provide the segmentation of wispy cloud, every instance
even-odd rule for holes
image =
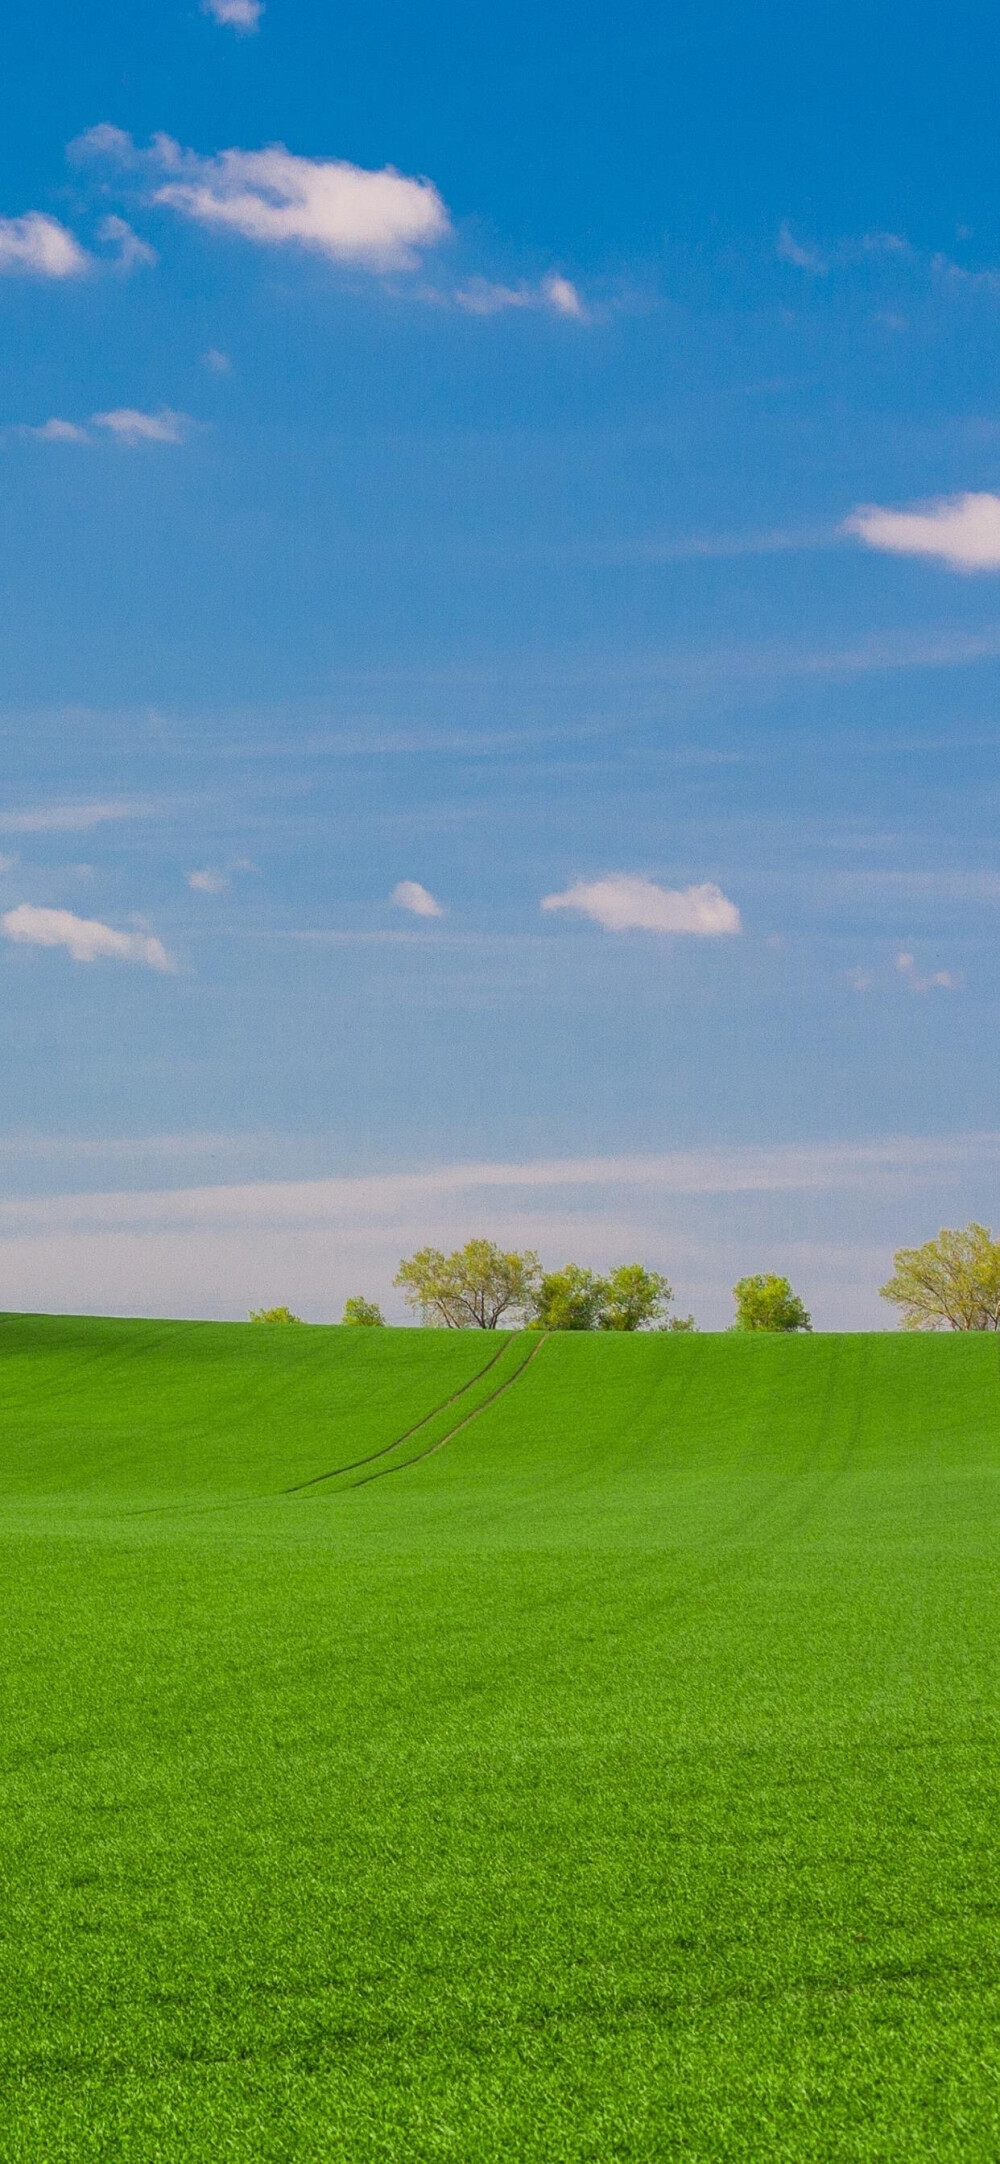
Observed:
[[[139,151],[126,132],[102,123],[70,146],[74,156],[114,161],[153,180],[149,199],[197,223],[265,246],[297,246],[376,271],[415,268],[419,251],[442,241],[451,230],[447,210],[436,187],[428,179],[407,177],[391,167],[371,171],[344,160],[301,157],[279,143],[254,151],[233,148],[204,157],[163,134],[154,137],[149,151]]]
[[[94,413],[91,417],[92,425],[108,432],[121,444],[132,447],[145,443],[154,443],[176,445],[182,443],[191,424],[188,416],[165,407],[152,414],[133,408],[119,408],[108,411]]]
[[[922,975],[918,970],[915,957],[911,952],[900,952],[896,959],[896,968],[915,993],[925,993],[936,989],[953,990],[958,988],[959,980],[951,973],[945,970]]]
[[[52,417],[38,427],[27,426],[21,432],[41,442],[64,444],[87,444],[91,440],[86,429],[75,423],[59,417]]]
[[[117,269],[127,272],[137,268],[154,266],[158,260],[157,251],[136,233],[127,221],[113,214],[105,217],[98,228],[98,239],[116,250],[114,261]]]
[[[264,10],[263,0],[202,0],[202,11],[221,25],[232,28],[239,34],[252,33],[258,29]]]
[[[221,872],[208,868],[191,871],[187,877],[187,885],[194,892],[215,897],[225,891],[228,885],[228,880]]]
[[[183,443],[192,425],[190,417],[166,407],[151,414],[134,408],[121,408],[91,414],[88,426],[55,415],[39,426],[24,425],[18,433],[41,442],[71,445],[93,444],[96,439],[90,430],[99,429],[125,448],[134,448],[147,443],[178,445]]]
[[[65,833],[86,831],[109,822],[156,816],[163,808],[159,799],[124,798],[55,804],[14,811],[0,811],[0,832],[22,834]]]
[[[391,898],[397,906],[419,917],[426,918],[441,918],[445,913],[442,906],[421,882],[405,880],[398,883],[394,889]]]
[[[902,512],[877,505],[860,506],[843,522],[842,531],[859,539],[869,548],[898,555],[931,557],[963,573],[1000,569],[1000,495],[990,492],[969,492],[936,499]]]
[[[121,932],[97,920],[83,919],[68,911],[22,904],[0,916],[0,932],[12,943],[65,949],[76,962],[87,963],[107,959],[143,964],[161,971],[171,971],[175,965],[159,939],[144,932]]]
[[[551,273],[538,283],[504,284],[481,278],[473,278],[447,295],[434,294],[434,298],[449,299],[465,312],[486,317],[512,310],[547,310],[563,317],[583,323],[588,320],[587,310],[577,287],[561,273]]]
[[[85,274],[92,261],[70,231],[57,220],[44,213],[33,211],[15,218],[0,218],[0,275],[25,275],[60,280]]]
[[[821,276],[826,274],[829,265],[814,246],[797,240],[788,222],[783,220],[776,243],[776,252],[779,258],[798,268]]]
[[[742,928],[739,911],[715,884],[707,883],[673,891],[645,877],[615,873],[597,881],[578,881],[563,893],[546,896],[540,905],[544,911],[568,910],[582,914],[613,932],[637,929],[662,934],[716,936],[740,933]]]

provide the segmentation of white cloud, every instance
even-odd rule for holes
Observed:
[[[94,413],[91,418],[93,425],[106,429],[121,443],[132,447],[144,442],[178,444],[182,442],[189,424],[188,416],[163,407],[156,413],[148,413],[132,408],[121,408],[105,412]]]
[[[933,557],[964,573],[1000,569],[1000,495],[990,492],[969,492],[932,500],[916,510],[899,512],[876,505],[859,506],[843,523],[841,531],[859,538],[867,547],[896,554]]]
[[[897,969],[915,992],[923,993],[936,989],[958,989],[959,980],[949,972],[944,970],[924,976],[918,973],[914,954],[902,951],[897,957],[896,962]]]
[[[585,310],[578,290],[573,283],[560,274],[552,272],[542,281],[542,292],[549,305],[559,314],[581,320],[585,318]]]
[[[0,274],[22,274],[58,279],[81,275],[90,267],[90,259],[71,233],[54,218],[39,212],[30,212],[20,217],[0,219]]]
[[[521,284],[513,286],[476,277],[454,291],[450,297],[458,307],[468,313],[487,317],[513,309],[550,309],[561,315],[581,322],[587,320],[586,310],[577,288],[560,274],[552,273],[538,284]],[[435,294],[432,298],[449,298]]]
[[[140,267],[156,265],[158,258],[156,250],[136,233],[127,221],[116,215],[109,215],[103,219],[98,229],[98,239],[117,248],[116,268],[125,271]]]
[[[549,895],[540,904],[545,911],[568,910],[581,913],[613,932],[639,928],[650,932],[710,936],[739,933],[742,928],[738,908],[711,882],[679,890],[665,888],[645,877],[615,873],[597,881],[578,881],[564,893]]]
[[[254,152],[234,148],[203,157],[162,134],[154,138],[149,152],[139,152],[128,134],[104,123],[70,146],[75,156],[105,158],[157,176],[151,199],[197,222],[266,245],[292,244],[318,251],[335,260],[360,264],[374,270],[413,268],[417,250],[440,241],[450,232],[449,213],[431,181],[411,178],[389,167],[374,172],[343,160],[300,157],[279,143]]]
[[[157,938],[142,932],[120,932],[97,920],[83,919],[68,911],[22,904],[0,916],[0,929],[5,937],[14,943],[35,945],[47,948],[65,948],[75,961],[88,963],[103,958],[142,963],[159,970],[171,970],[174,966],[166,950]]]
[[[423,918],[438,918],[444,915],[443,907],[421,883],[411,880],[405,880],[398,883],[392,893],[391,900],[399,907]]]
[[[826,274],[827,264],[814,247],[797,242],[787,221],[783,221],[775,247],[779,258],[798,268],[822,275]]]
[[[214,374],[225,375],[232,372],[232,363],[228,354],[218,348],[209,348],[202,356],[202,364]]]
[[[150,414],[130,407],[91,414],[90,426],[104,430],[122,445],[132,448],[144,443],[179,444],[184,441],[191,424],[188,416],[168,408]],[[38,427],[27,427],[21,432],[40,441],[69,444],[89,444],[94,440],[86,427],[60,417],[53,417]]]
[[[25,428],[24,433],[42,442],[74,444],[84,444],[90,441],[87,431],[77,424],[58,417],[52,417],[41,426]]]
[[[257,30],[264,9],[263,0],[202,0],[202,12],[210,16],[219,24],[234,28],[240,35]]]
[[[229,881],[218,871],[206,869],[192,871],[188,876],[187,881],[189,888],[195,892],[210,895],[217,895],[225,891]]]

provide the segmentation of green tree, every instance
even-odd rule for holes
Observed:
[[[608,1284],[585,1267],[568,1263],[562,1270],[543,1274],[535,1295],[532,1328],[561,1331],[592,1331],[597,1327],[608,1293]]]
[[[736,1319],[733,1327],[739,1331],[762,1331],[776,1333],[807,1332],[812,1330],[811,1320],[800,1298],[793,1291],[787,1278],[772,1273],[749,1276],[740,1280],[734,1288]]]
[[[424,1324],[458,1328],[496,1329],[504,1317],[525,1317],[533,1312],[541,1273],[538,1258],[533,1252],[505,1252],[486,1239],[474,1239],[448,1256],[428,1246],[402,1262],[394,1280],[412,1310],[419,1312]]]
[[[598,1326],[604,1331],[631,1332],[652,1327],[665,1312],[673,1297],[671,1288],[665,1276],[638,1263],[621,1266],[613,1272],[607,1282]]]
[[[378,1304],[369,1300],[363,1296],[353,1296],[346,1301],[342,1317],[342,1325],[365,1327],[377,1327],[385,1325],[385,1319]]]
[[[692,1313],[685,1316],[673,1316],[657,1327],[661,1330],[674,1333],[697,1333],[698,1327]]]
[[[880,1296],[901,1309],[901,1326],[909,1330],[946,1328],[983,1331],[1000,1329],[1000,1245],[986,1228],[972,1221],[964,1230],[945,1229],[918,1249],[900,1249],[894,1256],[894,1275],[880,1289]]]
[[[279,1306],[273,1308],[250,1311],[249,1321],[256,1324],[288,1324],[303,1325],[303,1319],[291,1312],[287,1306]]]

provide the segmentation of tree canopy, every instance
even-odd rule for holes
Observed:
[[[385,1319],[378,1304],[360,1295],[351,1297],[346,1301],[342,1317],[342,1325],[361,1327],[384,1327]]]
[[[294,1314],[286,1305],[249,1312],[250,1323],[261,1324],[291,1324],[304,1326],[303,1319]]]
[[[809,1332],[812,1328],[811,1320],[801,1299],[793,1291],[787,1278],[773,1273],[761,1273],[744,1277],[735,1285],[736,1317],[733,1327],[737,1330],[778,1333]]]
[[[424,1323],[452,1328],[496,1329],[504,1317],[524,1318],[531,1314],[542,1275],[538,1258],[533,1252],[505,1252],[487,1239],[474,1239],[448,1256],[433,1247],[426,1247],[402,1262],[393,1283],[402,1289],[408,1305],[420,1314]]]
[[[972,1221],[964,1230],[944,1229],[921,1247],[896,1251],[893,1276],[880,1289],[880,1296],[900,1308],[902,1328],[913,1330],[925,1329],[1000,1330],[1000,1246],[986,1227]]]
[[[619,1266],[606,1281],[605,1296],[598,1325],[604,1331],[629,1332],[654,1327],[673,1298],[671,1288],[665,1276],[638,1263]]]
[[[568,1263],[562,1270],[543,1274],[535,1295],[532,1323],[535,1328],[562,1331],[593,1331],[598,1325],[598,1320],[607,1291],[606,1283],[587,1268]]]

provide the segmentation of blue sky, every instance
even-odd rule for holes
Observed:
[[[735,1274],[786,1266],[823,1327],[885,1324],[874,1290],[896,1245],[995,1206],[1000,428],[995,389],[1000,273],[994,126],[1000,41],[987,8],[694,9],[316,7],[307,0],[23,10],[6,31],[0,140],[1,925],[7,1198],[0,1206],[0,1304],[234,1314],[270,1297],[329,1318],[350,1290],[384,1298],[403,1247],[483,1230],[603,1264],[642,1252],[708,1325],[725,1322]]]

